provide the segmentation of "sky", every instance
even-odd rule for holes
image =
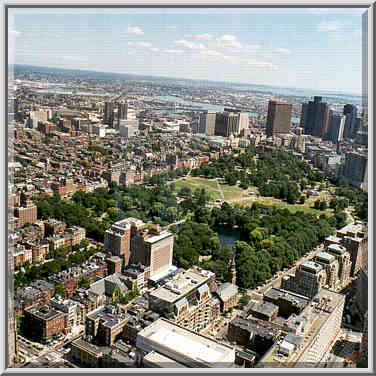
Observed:
[[[8,37],[9,41],[9,63],[65,68],[207,80],[336,91],[361,94],[362,72],[362,15],[365,9],[184,9],[25,9],[9,9]]]

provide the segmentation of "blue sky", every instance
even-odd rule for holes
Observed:
[[[258,84],[361,93],[362,43],[362,9],[259,9],[239,10],[223,9],[219,10],[133,9],[63,10],[9,9],[9,63],[139,74]]]

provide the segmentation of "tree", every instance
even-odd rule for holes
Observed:
[[[86,289],[88,289],[90,287],[91,283],[91,281],[89,277],[85,277],[81,279],[79,283],[79,287]]]
[[[56,283],[55,286],[55,296],[60,296],[64,298],[67,296],[67,293],[63,285],[59,283]]]

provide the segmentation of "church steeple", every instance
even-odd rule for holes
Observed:
[[[232,284],[236,285],[236,271],[235,256],[234,256],[232,260],[231,267],[231,275],[232,281],[231,279]]]

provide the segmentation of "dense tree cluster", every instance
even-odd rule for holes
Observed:
[[[258,186],[261,196],[269,196],[284,200],[291,204],[295,204],[301,198],[301,192],[305,189],[307,185],[324,181],[324,175],[321,173],[312,169],[307,163],[286,152],[280,151],[256,151],[254,147],[250,147],[243,153],[226,155],[217,160],[213,160],[200,166],[192,171],[192,176],[203,176],[207,178],[223,178],[227,184],[232,185],[239,183],[239,187],[246,189],[250,186]]]
[[[177,265],[185,268],[196,264],[218,273],[218,278],[224,280],[229,278],[229,271],[233,254],[232,246],[220,247],[219,239],[214,230],[217,225],[237,229],[244,240],[236,242],[236,261],[239,287],[252,288],[270,278],[273,274],[290,265],[317,245],[334,232],[334,228],[342,224],[343,219],[334,217],[329,218],[324,215],[319,216],[302,212],[292,213],[286,209],[279,209],[273,206],[267,206],[255,203],[251,207],[231,206],[225,202],[221,208],[206,209],[196,208],[194,219],[202,223],[188,222],[183,225],[176,238],[174,248],[174,261]],[[212,259],[199,262],[199,255],[211,255]]]

